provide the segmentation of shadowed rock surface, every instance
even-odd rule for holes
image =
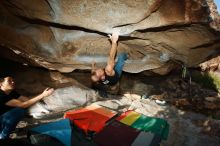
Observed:
[[[125,65],[124,71],[135,73],[147,70],[152,70],[160,74],[166,74],[175,67],[173,64],[181,62],[187,66],[195,66],[213,56],[219,54],[218,48],[220,47],[220,36],[218,31],[219,19],[215,5],[212,0],[142,0],[136,1],[130,0],[110,1],[102,0],[93,1],[87,0],[35,0],[31,1],[27,0],[2,0],[0,3],[0,37],[1,55],[18,61],[33,65],[44,67],[51,70],[57,70],[61,72],[70,72],[76,69],[90,69],[91,60],[96,60],[99,66],[103,66],[107,59],[108,51],[111,45],[107,35],[115,30],[119,31],[121,36],[119,40],[118,47],[119,52],[127,52],[130,56]]]

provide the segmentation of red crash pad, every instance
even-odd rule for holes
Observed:
[[[96,105],[91,105],[77,110],[75,110],[66,112],[64,116],[64,118],[67,118],[71,120],[74,124],[80,128],[86,133],[89,131],[98,132],[105,126],[106,122],[116,115],[117,113],[115,112],[100,106]]]

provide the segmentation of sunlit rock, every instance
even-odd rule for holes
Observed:
[[[12,50],[11,54],[17,54],[15,58],[10,56],[7,51],[1,51],[1,55],[14,60],[37,66],[41,66],[51,70],[57,70],[61,72],[71,72],[76,69],[91,69],[91,60],[95,60],[99,66],[104,66],[107,60],[107,56],[111,45],[107,35],[116,30],[120,32],[120,38],[118,44],[118,52],[126,52],[130,55],[125,65],[124,71],[133,73],[137,73],[146,70],[152,70],[156,69],[155,72],[163,68],[161,74],[165,74],[170,71],[173,67],[169,62],[176,62],[192,67],[196,66],[214,55],[218,55],[218,50],[220,46],[220,34],[218,31],[218,24],[215,20],[216,16],[214,13],[216,8],[211,0],[138,0],[140,1],[126,0],[117,1],[111,0],[94,1],[88,0],[67,0],[63,1],[59,0],[2,0],[0,3],[0,48],[6,50]],[[164,69],[165,65],[167,69]]]

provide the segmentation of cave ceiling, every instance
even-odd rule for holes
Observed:
[[[220,36],[218,22],[214,21],[217,19],[215,4],[210,0],[112,0],[16,0],[0,0],[0,42],[1,56],[29,65],[40,66],[52,70],[57,70],[61,72],[71,72],[77,69],[91,69],[91,61],[95,60],[98,66],[103,67],[106,63],[111,43],[108,37],[113,31],[118,31],[120,35],[118,43],[118,53],[125,52],[129,53],[129,58],[125,63],[124,71],[132,73],[136,73],[147,70],[151,70],[160,74],[164,74],[170,71],[175,66],[172,64],[183,64],[189,67],[194,67],[210,58],[219,54],[220,42]]]

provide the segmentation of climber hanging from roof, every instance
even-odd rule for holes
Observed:
[[[118,56],[117,62],[115,64],[115,58],[117,51],[117,43],[119,36],[118,32],[113,32],[113,34],[109,36],[112,43],[109,56],[106,67],[104,68],[96,68],[95,66],[95,62],[92,63],[91,78],[94,86],[95,83],[95,86],[99,89],[106,91],[105,87],[109,86],[108,87],[107,91],[109,89],[115,92],[115,88],[120,89],[115,85],[119,85],[119,82],[118,82],[122,73],[122,70],[126,59],[128,58],[126,53],[120,53]],[[112,93],[114,92],[109,92]]]

